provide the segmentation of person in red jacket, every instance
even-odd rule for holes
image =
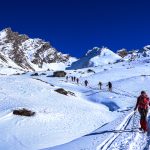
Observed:
[[[150,104],[149,98],[146,93],[145,91],[141,91],[141,95],[137,98],[137,102],[135,108],[134,109],[135,111],[138,107],[138,110],[140,114],[141,118],[140,119],[140,123],[141,127],[140,130],[144,130],[145,133],[148,129],[147,120],[148,107]]]

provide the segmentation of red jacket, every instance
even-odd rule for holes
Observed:
[[[146,94],[145,96],[141,95],[137,98],[137,101],[135,109],[137,109],[138,106],[138,109],[148,109],[149,104],[150,106],[150,101],[148,96]]]

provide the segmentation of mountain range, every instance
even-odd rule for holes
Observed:
[[[84,57],[78,59],[74,57],[72,57],[68,54],[64,54],[60,52],[50,44],[50,43],[38,38],[33,39],[24,34],[20,34],[17,32],[13,32],[11,28],[6,28],[0,32],[0,66],[3,67],[15,68],[28,71],[35,71],[52,69],[53,70],[61,70],[66,68],[71,69],[79,69],[89,67],[99,66],[109,64],[116,63],[122,61],[130,61],[143,57],[149,57],[150,55],[150,45],[148,45],[142,48],[143,49],[129,51],[125,49],[118,50],[116,53],[105,47],[99,48],[100,47],[95,47],[87,52]]]

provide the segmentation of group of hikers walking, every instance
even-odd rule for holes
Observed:
[[[68,81],[70,77],[72,82],[77,82],[75,83],[79,84],[79,78],[71,76],[71,77],[66,76],[66,80]],[[107,82],[109,83],[105,86],[108,86],[108,91],[112,92],[112,83],[111,82]],[[89,83],[88,80],[85,80],[84,83],[85,87],[87,87]],[[102,82],[99,82],[98,85],[100,90],[102,90]]]
[[[72,77],[70,77],[72,82],[76,82],[78,85],[79,81],[79,78],[71,76]],[[67,75],[66,78],[67,82],[69,79],[69,77]]]
[[[112,83],[111,82],[107,82],[109,83],[105,86],[108,86],[108,89],[111,93],[112,91]],[[102,82],[99,82],[98,85],[100,90],[102,90]]]

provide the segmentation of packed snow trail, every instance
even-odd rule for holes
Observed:
[[[113,138],[108,141],[103,147],[98,147],[98,149],[96,150],[115,150],[113,149],[120,150],[148,150],[149,148],[149,132],[147,133],[145,133],[139,130],[137,127],[139,123],[139,119],[140,119],[138,114],[134,115],[130,119],[130,120],[127,124],[125,128],[126,129],[130,129],[130,132],[128,132],[124,131],[117,135],[114,136],[116,137],[115,139]],[[150,123],[150,120],[149,121]],[[132,124],[133,123],[135,124]]]
[[[112,144],[115,140],[121,133],[117,133],[116,131],[116,133],[112,133],[108,138],[109,139],[106,139],[103,143],[98,146],[96,150],[107,150]],[[132,118],[134,116],[134,112],[131,112],[130,114],[126,116],[123,122],[118,126],[116,130],[126,130],[126,129]]]
[[[119,95],[133,98],[137,98],[137,96],[136,96],[132,93],[115,87],[111,88],[113,89],[111,92],[112,93],[118,94]],[[91,86],[87,86],[85,87],[87,88],[92,89],[84,92],[82,93],[84,93],[92,92],[94,93],[90,94],[85,95],[88,96],[96,94],[102,92],[110,92],[109,90],[105,88],[104,88],[100,90],[98,87],[98,85],[96,86],[97,85],[93,85]],[[80,85],[84,87],[86,86],[85,85],[82,83],[78,83],[71,81],[73,82],[71,82],[64,80],[60,80],[67,83],[75,84],[73,85],[78,85],[79,86]],[[96,92],[93,92],[93,91],[94,91]]]
[[[84,87],[87,88],[92,89],[90,90],[84,91],[83,93],[93,92],[91,94],[87,94],[84,96],[90,96],[98,93],[105,92],[113,93],[119,95],[131,98],[136,98],[138,97],[134,95],[134,94],[121,89],[119,89],[115,87],[113,87],[113,90],[111,92],[107,89],[105,88],[100,90],[99,88],[92,86],[94,87],[90,86],[87,86],[85,87],[86,86],[81,83],[78,83],[78,84],[75,82],[69,82],[65,80],[60,80],[66,83],[70,83],[78,86],[80,85]],[[44,82],[46,82],[40,79],[38,80],[40,80]],[[120,91],[122,92],[117,92]],[[47,81],[46,83],[48,83]],[[125,93],[127,94],[124,94]]]

